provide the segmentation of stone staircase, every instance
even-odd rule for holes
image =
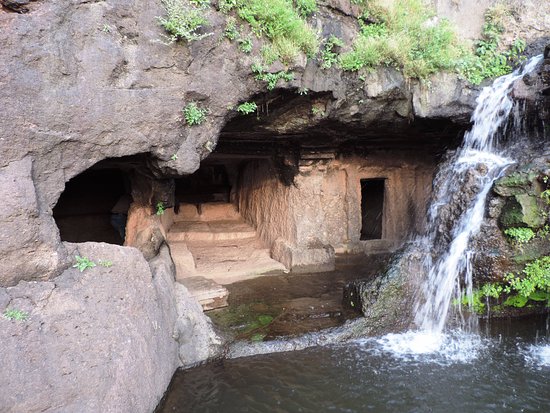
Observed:
[[[176,269],[177,280],[188,288],[191,294],[196,297],[205,310],[226,306],[228,293],[224,285],[270,273],[286,271],[284,266],[271,258],[269,250],[257,236],[255,229],[244,221],[232,203],[207,203],[198,205],[185,204],[180,206],[179,213],[174,216],[174,222],[167,235],[167,240]]]

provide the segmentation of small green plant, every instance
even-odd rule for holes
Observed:
[[[163,202],[161,201],[159,201],[156,205],[156,215],[159,216],[163,215],[165,212],[166,208]]]
[[[550,189],[543,190],[540,196],[549,206],[550,204]]]
[[[460,304],[468,306],[475,312],[479,314],[483,314],[486,309],[486,303],[490,297],[491,298],[498,299],[503,291],[503,286],[499,284],[495,283],[485,283],[481,288],[473,290],[472,295],[463,295],[460,300]]]
[[[313,106],[315,107],[312,107],[311,111],[314,116],[324,116],[325,112],[320,108]]]
[[[112,29],[111,28],[108,24],[104,24],[101,30],[103,31],[101,32],[107,33],[111,33]]]
[[[511,273],[508,274],[504,277],[508,284],[505,289],[506,293],[516,292],[521,296],[528,299],[533,299],[531,295],[535,294],[534,297],[540,298],[541,293],[548,295],[550,292],[550,256],[546,256],[533,261],[526,265],[522,272],[521,276]]]
[[[183,110],[182,110],[186,124],[190,126],[200,125],[206,120],[206,116],[208,112],[207,109],[201,108],[194,102],[190,102],[192,103],[187,104]]]
[[[175,152],[171,157],[170,159],[173,161],[176,161],[178,158],[178,156]]]
[[[101,260],[97,262],[99,263],[98,264],[103,267],[108,268],[112,266],[113,265],[112,261],[108,260]]]
[[[261,81],[267,82],[267,90],[273,90],[276,86],[279,80],[290,82],[290,81],[294,80],[294,73],[287,71],[280,71],[273,73],[267,72],[260,64],[256,63],[251,66],[252,71],[255,75],[255,79]]]
[[[262,342],[266,336],[266,334],[260,333],[255,333],[250,337],[250,341],[255,342]]]
[[[253,44],[252,39],[250,35],[245,38],[239,38],[237,41],[239,45],[239,49],[243,52],[247,54],[251,53],[253,48]]]
[[[219,0],[218,3],[218,8],[222,13],[227,14],[237,6],[237,0]]]
[[[302,18],[305,18],[309,16],[314,13],[317,9],[317,7],[316,0],[294,0],[295,7]]]
[[[223,34],[225,37],[232,41],[237,39],[240,35],[236,25],[236,20],[234,17],[230,16],[227,20],[225,28]]]
[[[166,17],[159,17],[157,18],[161,26],[170,34],[169,38],[171,43],[180,40],[191,42],[192,41],[201,39],[213,33],[200,34],[199,31],[208,22],[204,15],[204,8],[209,5],[209,1],[177,0],[161,0],[166,12]]]
[[[488,283],[479,288],[474,290],[471,296],[464,295],[460,300],[454,302],[455,305],[459,303],[470,306],[476,313],[481,314],[485,312],[487,302],[491,299],[495,303],[494,308],[499,308],[503,306],[522,308],[530,303],[537,302],[545,302],[546,307],[550,307],[550,256],[545,256],[528,263],[520,274],[509,273],[504,278],[504,283]]]
[[[73,268],[77,268],[81,273],[87,269],[92,268],[96,266],[95,262],[91,261],[88,257],[75,256],[76,263],[73,266]]]
[[[309,93],[309,89],[305,87],[301,87],[297,89],[296,93],[300,95],[301,96],[307,95]]]
[[[487,78],[492,78],[504,75],[512,71],[512,66],[522,60],[521,55],[525,49],[526,43],[521,39],[516,39],[508,50],[502,50],[500,43],[500,37],[504,30],[504,16],[510,13],[508,9],[499,4],[488,9],[485,15],[485,23],[483,27],[482,38],[477,41],[474,53],[465,53],[459,63],[459,70],[461,74],[473,84],[478,84]]]
[[[504,232],[508,237],[519,244],[523,244],[527,243],[535,237],[534,231],[530,228],[526,227],[515,227],[513,228],[507,228]]]
[[[22,321],[26,320],[28,318],[29,314],[26,312],[21,310],[15,309],[6,309],[4,313],[4,317],[9,320]]]
[[[237,111],[241,114],[246,115],[255,112],[257,109],[257,104],[254,102],[246,102],[239,105],[238,104]]]
[[[338,54],[335,49],[344,45],[343,41],[337,37],[332,34],[326,41],[321,54],[322,63],[321,67],[325,69],[329,69],[338,62]]]
[[[548,225],[545,225],[537,231],[537,236],[540,238],[547,238],[550,234],[550,225],[546,224]]]

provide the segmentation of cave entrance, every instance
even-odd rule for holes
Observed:
[[[53,210],[53,215],[59,229],[61,240],[71,242],[103,242],[120,245],[124,244],[126,220],[131,201],[129,180],[122,170],[110,167],[93,167],[68,181],[65,188]]]
[[[181,203],[196,204],[201,204],[209,202],[219,202],[226,203],[230,202],[231,185],[226,165],[222,164],[211,164],[205,163],[193,174],[176,180],[175,194],[177,202]]]
[[[385,179],[361,179],[361,233],[360,240],[367,240],[382,239],[383,229],[384,204],[385,194]]]

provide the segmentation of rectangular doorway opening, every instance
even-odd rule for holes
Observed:
[[[361,204],[362,222],[360,239],[365,240],[382,239],[383,223],[384,198],[385,194],[385,179],[363,179],[360,181],[361,187]]]

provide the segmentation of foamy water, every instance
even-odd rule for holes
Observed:
[[[486,339],[482,339],[479,335],[457,331],[445,333],[433,333],[425,331],[406,331],[408,332],[397,334],[388,334],[384,336],[363,341],[363,345],[369,346],[372,351],[376,353],[384,353],[389,355],[396,359],[406,361],[412,361],[429,362],[441,364],[456,363],[466,363],[471,362],[478,358],[480,353],[489,346],[490,341]]]
[[[524,352],[524,356],[527,362],[531,365],[535,367],[539,367],[543,366],[546,367],[550,367],[550,344],[543,345],[530,345]]]

